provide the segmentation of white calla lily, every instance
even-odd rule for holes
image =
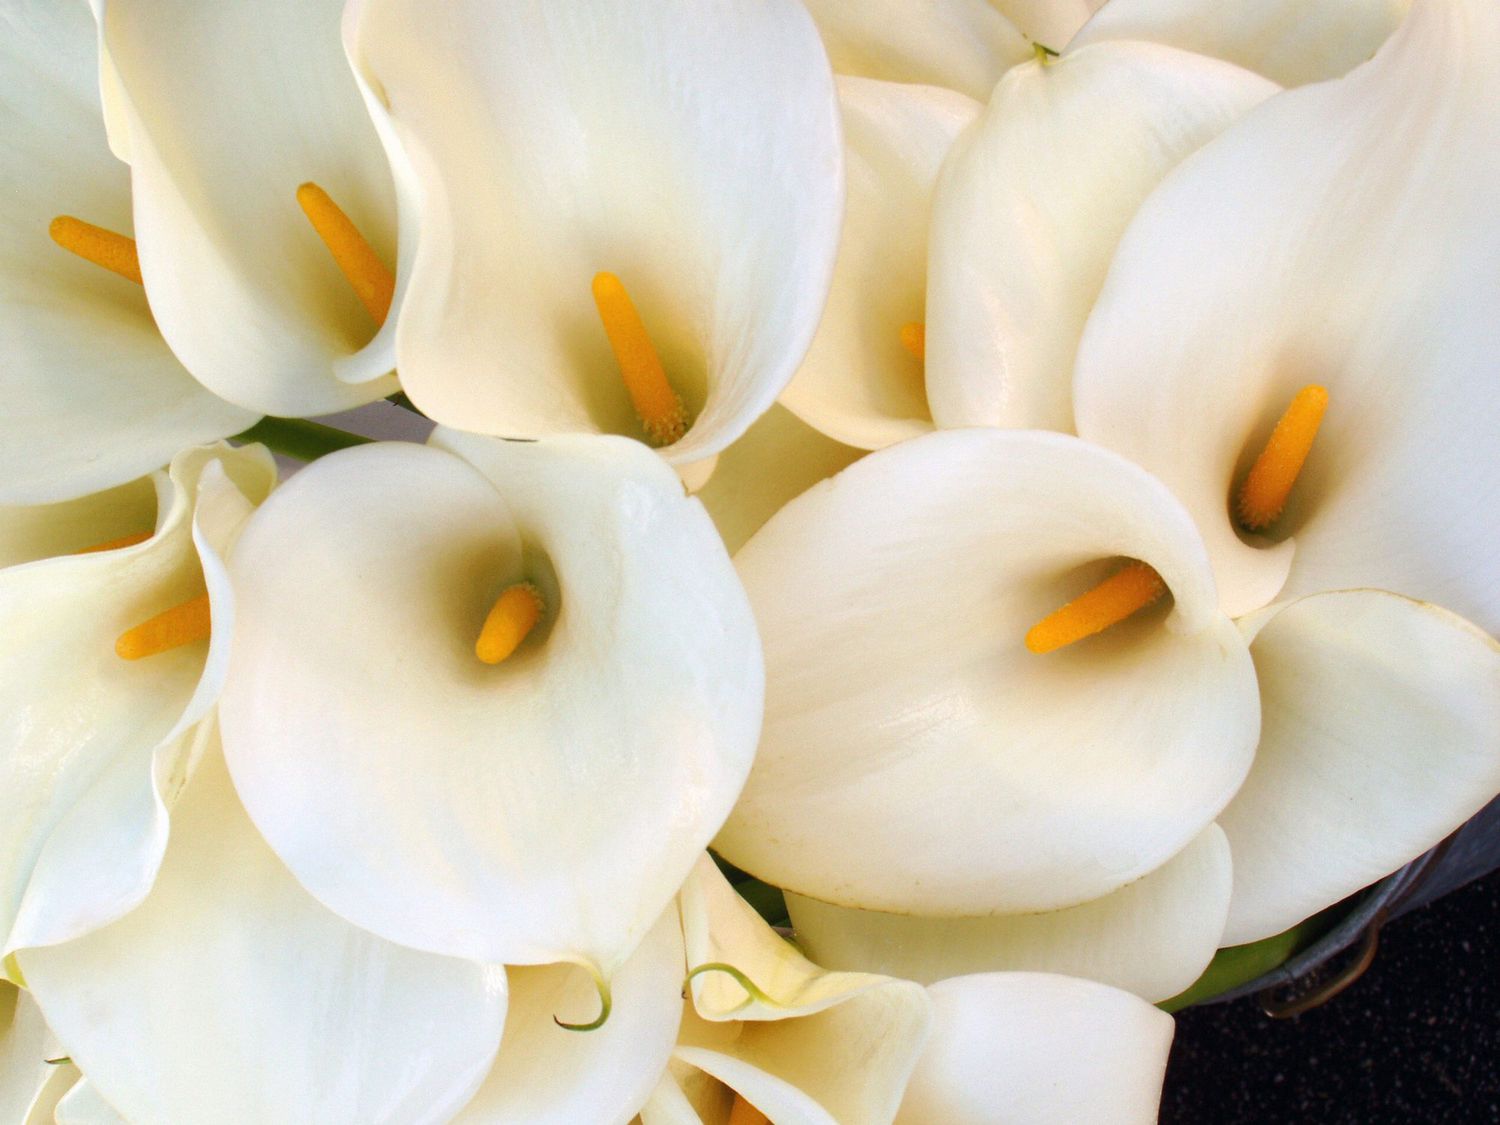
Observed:
[[[805,0],[836,73],[903,83],[941,86],[983,101],[1006,70],[1032,56],[1032,48],[1022,33],[989,0],[930,0],[918,5],[905,0],[864,0],[856,5],[843,0]]]
[[[924,388],[922,346],[903,335],[920,327],[925,317],[929,206],[939,169],[956,136],[978,116],[980,104],[951,90],[843,77],[838,84],[846,147],[847,203],[843,231],[828,303],[806,359],[779,401],[806,422],[839,441],[862,448],[878,448],[932,429]]]
[[[30,993],[8,982],[0,981],[0,1119],[20,1125],[50,1125],[57,1101],[77,1078],[77,1071],[67,1062],[58,1060],[63,1053]]]
[[[1221,828],[1212,824],[1181,852],[1158,869],[1104,897],[1061,911],[968,918],[889,914],[834,906],[790,893],[785,897],[799,946],[817,963],[833,968],[883,973],[929,984],[946,978],[1001,970],[1053,973],[1095,980],[1157,1002],[1176,996],[1198,979],[1223,941],[1232,885],[1230,847]]]
[[[439,431],[440,448],[397,443],[364,446],[324,458],[298,474],[251,523],[237,548],[232,575],[244,612],[221,714],[229,763],[251,816],[301,882],[332,909],[366,929],[411,946],[509,965],[578,961],[607,976],[640,944],[723,819],[748,773],[760,723],[762,670],[750,611],[712,523],[660,458],[625,438],[582,437],[512,443]],[[536,634],[493,668],[475,651],[488,619],[511,620],[501,602],[529,615]]]
[[[1500,186],[1500,72],[1500,9],[1488,0],[1433,0],[1420,4],[1374,60],[1338,81],[1290,91],[1258,107],[1173,173],[1144,205],[1123,240],[1079,349],[1074,394],[1078,433],[1127,455],[1167,483],[1194,516],[1208,546],[1225,611],[1238,617],[1280,599],[1339,588],[1378,587],[1445,606],[1492,632],[1500,627],[1500,587],[1490,579],[1489,566],[1500,553],[1500,526],[1490,512],[1500,488],[1500,460],[1493,451],[1500,410],[1494,377],[1494,308],[1500,305],[1500,231],[1492,205]],[[1231,495],[1284,409],[1321,386],[1327,415],[1299,447],[1306,460],[1269,539],[1244,533],[1231,512]]]
[[[522,436],[599,431],[651,437],[674,463],[700,460],[725,448],[768,408],[790,379],[810,342],[832,275],[842,198],[841,147],[833,82],[810,19],[793,0],[636,1],[611,7],[573,3],[492,4],[469,0],[449,5],[440,21],[418,0],[357,0],[345,23],[350,56],[371,88],[381,92],[387,127],[420,190],[419,237],[395,342],[405,388],[419,407],[441,423],[488,434]]]
[[[1104,279],[1117,243],[1141,203],[1171,168],[1277,89],[1272,82],[1227,63],[1148,43],[1114,43],[1016,67],[1003,78],[978,125],[958,141],[946,165],[933,201],[926,336],[928,396],[933,417],[943,428],[973,425],[1072,430],[1071,380],[1078,340]]]
[[[0,924],[5,950],[70,939],[117,918],[139,902],[151,885],[167,838],[167,811],[197,760],[195,726],[214,702],[226,673],[235,610],[222,562],[244,519],[275,483],[275,468],[263,447],[209,446],[183,452],[155,479],[156,505],[147,484],[124,486],[106,494],[31,510],[0,509],[0,524],[18,524],[6,547],[14,565],[0,572],[0,619],[11,642],[4,649],[0,771]],[[155,614],[171,610],[188,622],[177,645],[140,639]],[[115,538],[130,531],[134,546]],[[212,634],[203,641],[211,611]]]
[[[1028,1125],[1073,1125],[1078,1122],[1107,1121],[1115,1125],[1147,1125],[1156,1119],[1174,1025],[1171,1017],[1134,996],[1094,982],[1044,974],[998,973],[954,978],[932,985],[933,1035],[914,1072],[897,1120],[898,1125],[927,1125],[934,1122],[1022,1122]]]
[[[1141,40],[1161,43],[1236,63],[1289,87],[1338,77],[1370,58],[1400,23],[1412,0],[1257,0],[1253,3],[1227,5],[1209,0],[1110,0],[1074,38],[1072,48],[1110,40]]]
[[[64,252],[47,237],[51,222],[66,213],[127,233],[131,228],[129,174],[107,149],[101,117],[95,27],[84,4],[23,0],[8,6],[0,46],[0,132],[7,138],[0,167],[7,188],[0,198],[0,347],[6,355],[2,389],[7,409],[0,444],[0,504],[51,502],[98,491],[153,471],[183,447],[241,432],[257,417],[222,400],[194,381],[175,359],[156,328],[141,285]]]
[[[1439,608],[1378,591],[1350,591],[1308,596],[1280,609],[1262,623],[1251,645],[1261,688],[1264,726],[1254,765],[1243,787],[1220,818],[1234,855],[1234,887],[1224,944],[1243,944],[1278,933],[1423,854],[1500,792],[1500,645],[1480,630]]]
[[[1207,559],[1188,515],[1157,481],[1123,459],[1064,435],[978,429],[935,433],[871,454],[784,507],[735,557],[764,641],[767,674],[766,725],[751,779],[716,845],[731,862],[778,886],[834,904],[895,912],[966,916],[1054,909],[1093,900],[1153,871],[1208,827],[1249,770],[1259,723],[1254,673],[1243,639],[1219,610]],[[1027,651],[1028,628],[1111,572],[1121,557],[1147,563],[1176,601],[1169,614],[1149,613],[1059,652]]]
[[[62,945],[20,951],[17,958],[44,1013],[100,1095],[127,1120],[204,1125],[250,1121],[444,1122],[467,1101],[484,1077],[499,1045],[507,1005],[504,970],[398,947],[351,927],[309,897],[265,845],[240,806],[214,739],[174,812],[172,837],[156,883],[139,907],[111,926]]]
[[[397,206],[391,171],[340,42],[341,0],[226,0],[206,5],[187,0],[96,0],[114,136],[129,157],[141,270],[158,326],[180,360],[199,381],[230,402],[275,415],[329,414],[395,391],[393,326],[377,335],[379,315],[360,299],[299,207],[299,185],[314,183],[342,210],[386,273],[395,261]],[[346,381],[334,369],[347,360],[361,371]]]

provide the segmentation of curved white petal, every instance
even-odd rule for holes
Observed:
[[[853,910],[788,893],[787,903],[800,947],[816,962],[830,967],[888,974],[927,983],[955,976],[999,970],[1047,972],[1096,980],[1156,1002],[1178,995],[1198,979],[1221,944],[1228,912],[1232,877],[1229,845],[1218,825],[1211,825],[1181,852],[1155,871],[1099,899],[1060,911],[975,918],[937,918]]]
[[[1032,56],[1032,48],[1020,31],[986,0],[931,0],[916,5],[907,0],[805,0],[836,73],[899,82],[942,86],[983,100],[1008,68]]]
[[[767,665],[766,727],[751,779],[716,845],[730,861],[776,885],[832,903],[894,912],[966,915],[1052,909],[1095,899],[1157,868],[1212,822],[1248,770],[1259,723],[1253,670],[1241,637],[1217,611],[1212,579],[1191,521],[1160,484],[1124,460],[1061,434],[977,429],[934,433],[870,455],[783,508],[735,557],[759,623]],[[1118,568],[1117,555],[1155,566],[1176,599],[1170,615],[1157,611],[1057,652],[1037,656],[1022,644],[1029,627]]]
[[[944,89],[842,77],[838,86],[845,133],[847,197],[845,221],[829,300],[806,359],[779,401],[808,423],[841,442],[863,448],[878,448],[932,429],[923,382],[923,362],[901,343],[902,326],[925,319],[929,206],[940,165],[958,133],[978,116],[980,105],[971,98]]]
[[[674,1058],[662,1075],[648,1100],[641,1108],[638,1120],[644,1125],[727,1125],[735,1094],[720,1082],[682,1061]]]
[[[1027,38],[1054,51],[1060,51],[1066,47],[1103,0],[991,0],[993,6],[1003,13]]]
[[[66,1092],[56,1105],[55,1125],[128,1125],[125,1119],[106,1102],[92,1083],[85,1079],[79,1081]]]
[[[276,415],[325,414],[389,395],[397,385],[390,375],[351,385],[335,376],[334,364],[369,345],[383,348],[382,374],[395,365],[387,334],[372,344],[376,327],[304,216],[295,198],[299,184],[315,181],[332,196],[388,265],[395,262],[396,208],[391,172],[339,40],[340,0],[107,0],[100,25],[112,107],[127,126],[135,216],[142,272],[158,326],[184,365],[203,383],[231,402]]]
[[[236,433],[252,424],[256,417],[219,399],[194,381],[173,357],[153,323],[142,287],[60,249],[47,234],[52,218],[65,213],[127,234],[131,231],[129,175],[107,149],[100,115],[95,29],[85,4],[21,0],[7,6],[0,46],[0,133],[6,140],[0,164],[0,346],[5,417],[0,447],[0,503],[37,503],[74,497],[107,488],[161,467],[182,447]]]
[[[1043,974],[1007,973],[959,977],[930,987],[934,1008],[933,1035],[910,1081],[897,1125],[925,1125],[932,1122],[1022,1122],[1026,1125],[1066,1125],[1095,1121],[1121,1125],[1145,1125],[1155,1121],[1174,1024],[1171,1017],[1132,995],[1093,982]]]
[[[82,551],[94,546],[153,529],[157,521],[157,478],[145,476],[118,486],[74,499],[39,505],[0,506],[0,569]]]
[[[510,965],[585,959],[609,974],[644,937],[727,812],[748,770],[759,726],[762,676],[754,622],[707,515],[660,459],[635,442],[594,437],[509,443],[440,432],[440,440],[458,452],[400,443],[365,446],[323,458],[294,477],[248,525],[231,565],[242,614],[222,714],[229,763],[253,819],[305,886],[337,912],[371,931],[416,947]],[[500,590],[524,577],[539,586],[548,609],[540,630],[513,657],[492,668],[475,659],[474,641]]]
[[[720,456],[714,473],[696,495],[713,519],[731,556],[782,506],[812,485],[837,473],[862,455],[863,451],[840,444],[811,428],[778,403],[758,419],[748,432]]]
[[[632,297],[693,424],[665,453],[674,462],[696,461],[724,448],[776,399],[806,351],[827,292],[837,242],[842,192],[840,128],[831,76],[807,14],[791,0],[641,0],[608,6],[561,2],[496,5],[473,0],[449,4],[438,21],[421,0],[358,0],[345,26],[352,59],[391,108],[391,125],[421,186],[420,236],[397,332],[397,353],[405,387],[422,410],[440,422],[482,433],[517,436],[596,431],[641,435],[590,293],[591,280],[602,270],[619,276]]]
[[[17,958],[48,1020],[101,1095],[128,1120],[195,1123],[314,1120],[321,1122],[446,1121],[478,1087],[494,1056],[505,1019],[506,989],[503,970],[393,946],[338,919],[307,895],[264,844],[240,807],[216,746],[205,757],[174,812],[172,838],[155,885],[141,906],[110,927],[64,945],[21,951]]]
[[[1005,76],[978,125],[957,142],[934,195],[927,314],[927,387],[933,417],[940,426],[987,425],[1072,430],[1071,380],[1078,341],[1119,239],[1142,201],[1173,166],[1277,89],[1271,82],[1234,66],[1150,43],[1105,44],[1050,62],[1018,66]]]
[[[153,881],[167,836],[167,811],[197,759],[195,725],[207,713],[224,680],[234,613],[217,553],[275,481],[270,456],[258,446],[235,451],[222,446],[187,450],[158,481],[163,504],[154,536],[140,545],[116,550],[46,559],[0,571],[0,615],[8,639],[0,679],[7,699],[0,711],[3,781],[0,785],[0,924],[5,950],[68,940],[117,918],[141,900]],[[212,639],[136,661],[121,660],[113,650],[118,635],[157,613],[201,593],[208,584],[215,626]],[[112,521],[100,539],[119,531]]]
[[[1338,77],[1370,58],[1403,19],[1411,0],[1256,0],[1252,3],[1227,5],[1209,0],[1110,0],[1074,38],[1072,48],[1108,40],[1143,40],[1157,42],[1236,63],[1288,87]]]
[[[458,1125],[573,1125],[580,1122],[625,1122],[647,1101],[665,1067],[675,1043],[682,1012],[681,989],[685,971],[681,925],[676,904],[669,906],[639,947],[612,978],[612,1012],[603,1026],[585,1033],[559,1028],[557,1020],[584,1025],[597,1017],[600,999],[590,977],[573,964],[509,968],[509,1008],[499,1056],[479,1092],[455,1119]]]
[[[51,1119],[35,1112],[47,1102],[54,1104],[60,1092],[53,1090],[59,1069],[67,1064],[49,1063],[45,1060],[62,1054],[31,994],[6,981],[0,981],[0,1120],[25,1125]]]
[[[1221,818],[1234,855],[1234,890],[1225,944],[1243,944],[1280,932],[1403,865],[1435,845],[1500,792],[1500,644],[1466,622],[1436,607],[1376,591],[1353,591],[1311,596],[1282,609],[1258,632],[1251,649],[1260,681],[1264,722],[1262,741],[1249,777]]]
[[[1080,348],[1074,391],[1079,434],[1125,453],[1166,481],[1193,514],[1208,544],[1225,611],[1236,617],[1280,598],[1354,586],[1386,589],[1446,606],[1493,632],[1500,627],[1500,589],[1488,572],[1500,549],[1500,521],[1491,518],[1500,489],[1493,308],[1500,307],[1500,229],[1492,206],[1500,187],[1500,71],[1500,9],[1486,0],[1435,0],[1420,5],[1374,61],[1341,80],[1288,92],[1257,108],[1174,173],[1146,203],[1124,238]],[[1275,533],[1281,543],[1246,542],[1230,522],[1229,496],[1297,389],[1319,383],[1329,390],[1328,412]]]

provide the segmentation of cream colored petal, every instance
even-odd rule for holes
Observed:
[[[851,910],[788,893],[787,902],[799,947],[819,965],[899,976],[927,984],[950,977],[1000,970],[1047,972],[1096,980],[1156,1002],[1178,995],[1198,979],[1222,943],[1232,880],[1229,846],[1221,829],[1212,824],[1177,856],[1139,880],[1097,900],[1059,911],[978,918],[937,918]]]
[[[720,455],[715,471],[697,496],[712,517],[731,555],[736,552],[781,506],[811,486],[841,470],[862,455],[862,451],[837,443],[805,424],[779,403],[762,416],[741,439]]]
[[[758,620],[767,666],[766,726],[751,779],[715,846],[733,863],[780,887],[836,904],[897,912],[969,915],[1054,909],[1098,898],[1156,869],[1208,826],[1245,777],[1258,733],[1258,704],[1249,653],[1231,623],[1219,614],[1206,558],[1188,516],[1158,482],[1109,452],[1062,435],[977,429],[930,434],[868,456],[784,507],[735,557]],[[1036,655],[1023,646],[1028,628],[1118,568],[1117,557],[1140,559],[1157,569],[1175,599],[1170,613],[1157,610],[1058,652]]]
[[[24,1125],[51,1119],[41,1113],[62,1094],[56,1088],[59,1078],[76,1078],[76,1070],[70,1075],[58,1073],[68,1064],[49,1063],[45,1060],[62,1054],[31,994],[8,982],[0,981],[0,1120]]]
[[[999,973],[953,978],[930,987],[935,1017],[932,1037],[914,1073],[897,1119],[898,1125],[927,1125],[934,1122],[1015,1122],[1030,1125],[1075,1125],[1080,1122],[1109,1122],[1113,1125],[1144,1125],[1156,1121],[1167,1056],[1175,1028],[1171,1017],[1132,995],[1092,982],[1045,974]]]
[[[1071,380],[1078,341],[1118,242],[1136,209],[1169,170],[1277,88],[1271,82],[1231,65],[1152,44],[1120,43],[1094,47],[1044,64],[1035,61],[1008,72],[976,127],[959,140],[946,165],[933,203],[926,342],[927,387],[933,418],[943,427],[978,425],[1072,430]]]
[[[195,382],[173,357],[154,325],[142,287],[60,249],[47,234],[53,217],[66,214],[127,234],[132,230],[128,173],[107,150],[100,115],[94,24],[84,3],[19,0],[7,5],[0,43],[0,134],[6,138],[0,172],[0,351],[6,359],[0,386],[6,403],[0,450],[0,504],[37,503],[80,496],[116,485],[163,466],[181,447],[237,433],[253,423],[256,416],[220,400]]]
[[[1052,51],[1062,51],[1099,6],[1101,0],[991,0],[995,8],[1002,12],[1029,40],[1046,45]]]
[[[1500,523],[1491,517],[1500,489],[1500,460],[1493,451],[1500,410],[1494,375],[1494,307],[1500,307],[1500,229],[1492,206],[1500,187],[1500,76],[1500,9],[1486,0],[1435,0],[1420,5],[1372,63],[1335,82],[1291,91],[1257,108],[1174,173],[1143,207],[1124,239],[1080,348],[1074,391],[1079,433],[1136,459],[1169,485],[1193,514],[1209,547],[1224,607],[1234,617],[1300,594],[1354,587],[1387,589],[1448,607],[1493,632],[1500,627],[1500,590],[1487,569],[1500,552]],[[1287,506],[1268,539],[1245,537],[1230,520],[1230,496],[1296,391],[1309,383],[1327,387],[1328,411]]]
[[[44,1012],[98,1092],[128,1120],[233,1125],[248,1121],[433,1122],[448,1120],[480,1084],[496,1051],[506,1014],[504,971],[390,945],[337,919],[307,895],[258,837],[236,798],[216,746],[205,758],[174,813],[172,839],[155,886],[140,907],[110,927],[64,945],[21,951],[18,960]]]
[[[102,39],[112,71],[105,71],[112,107],[126,123],[141,267],[158,325],[182,363],[205,385],[231,401],[268,414],[325,414],[389,395],[397,385],[389,375],[353,385],[335,377],[334,365],[370,344],[377,328],[296,203],[299,184],[316,181],[345,211],[388,266],[394,265],[397,217],[391,172],[340,44],[340,0],[223,0],[207,5],[188,0],[110,0],[102,6]],[[381,370],[393,367],[393,353],[387,344]]]
[[[1227,5],[1209,0],[1111,0],[1075,37],[1072,48],[1108,40],[1148,40],[1231,61],[1288,87],[1338,77],[1370,58],[1405,16],[1411,0],[1257,0],[1253,3]]]
[[[55,1125],[128,1125],[125,1119],[105,1101],[93,1084],[85,1079],[70,1088],[56,1105]]]
[[[856,4],[841,0],[807,0],[806,5],[814,19],[836,73],[891,81],[942,86],[982,100],[988,97],[997,80],[1009,67],[1032,56],[1032,48],[1020,31],[985,0],[938,0],[915,5],[907,0],[865,0]]]
[[[562,1029],[556,1020],[585,1025],[599,1014],[599,998],[591,978],[574,964],[509,968],[509,998],[505,1030],[496,1062],[478,1093],[455,1120],[459,1125],[574,1125],[581,1122],[625,1122],[646,1102],[665,1068],[675,1042],[682,1011],[681,989],[686,970],[679,912],[673,903],[612,980],[612,1010],[605,1025],[587,1033]]]
[[[633,441],[595,437],[511,443],[439,432],[445,450],[402,443],[369,445],[325,457],[296,475],[251,522],[235,551],[231,571],[240,608],[233,667],[222,706],[227,754],[245,804],[267,839],[312,893],[355,924],[411,946],[508,965],[588,960],[608,975],[651,929],[732,803],[749,768],[761,716],[761,662],[748,607],[711,522],[661,459]],[[524,577],[538,585],[547,608],[540,630],[515,655],[496,667],[478,662],[474,643],[500,590]]]
[[[1244,944],[1282,931],[1410,861],[1434,846],[1500,792],[1500,648],[1492,638],[1443,610],[1375,590],[1309,596],[1281,610],[1258,632],[1251,649],[1261,685],[1264,731],[1251,774],[1221,819],[1234,855],[1234,889],[1225,944]]]
[[[976,117],[981,107],[971,98],[943,89],[844,77],[838,82],[846,145],[847,204],[842,237],[829,300],[809,353],[780,401],[808,423],[841,442],[863,448],[878,448],[932,429],[924,388],[922,360],[902,344],[902,327],[925,320],[929,205],[938,170],[956,135]]]
[[[0,568],[78,552],[136,534],[152,532],[157,522],[157,498],[154,477],[143,477],[119,486],[70,500],[38,505],[0,506]]]

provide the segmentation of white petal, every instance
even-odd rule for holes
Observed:
[[[70,1088],[57,1104],[55,1120],[57,1125],[128,1125],[125,1119],[104,1100],[93,1084],[85,1079]]]
[[[1070,383],[1078,340],[1121,235],[1143,200],[1170,169],[1277,88],[1272,83],[1228,64],[1151,44],[1124,43],[1100,46],[1052,61],[1015,67],[1000,84],[978,125],[956,143],[934,197],[927,330],[927,383],[933,418],[942,426],[987,425],[1072,430]]]
[[[1018,29],[985,0],[931,0],[917,5],[905,0],[864,0],[856,5],[845,0],[805,0],[837,73],[892,81],[943,86],[978,99],[985,99],[1007,68],[1032,56],[1032,49]]]
[[[127,124],[140,263],[157,323],[181,361],[201,382],[231,401],[271,414],[324,414],[385,396],[396,388],[392,377],[351,385],[334,376],[333,364],[370,344],[376,328],[300,210],[295,193],[301,182],[312,181],[326,189],[388,265],[395,261],[396,209],[391,173],[339,41],[340,0],[225,0],[207,5],[188,0],[109,0],[102,13],[102,41],[108,53],[111,104]],[[381,368],[388,372],[394,359],[388,346]]]
[[[732,1107],[733,1093],[720,1083],[685,1063],[676,1060],[662,1075],[647,1102],[641,1108],[639,1120],[643,1125],[726,1125]],[[708,1098],[693,1098],[674,1072],[679,1069],[685,1072],[683,1077],[690,1082],[695,1078],[693,1093],[708,1094]],[[699,1104],[706,1099],[710,1104]]]
[[[1411,0],[1257,0],[1253,3],[1228,5],[1208,0],[1111,0],[1075,37],[1072,48],[1108,40],[1148,40],[1231,61],[1288,87],[1338,77],[1369,58],[1401,22]]]
[[[84,4],[21,0],[7,5],[5,32],[0,38],[0,134],[7,138],[0,166],[6,189],[0,199],[0,352],[4,352],[6,416],[0,450],[0,503],[33,503],[63,499],[97,491],[159,468],[184,446],[237,433],[255,422],[255,416],[218,399],[193,380],[173,357],[155,327],[141,287],[60,249],[47,235],[51,219],[65,213],[126,234],[131,232],[129,174],[108,151],[100,118],[94,25]]]
[[[1052,909],[1095,899],[1159,867],[1212,822],[1248,770],[1259,723],[1253,671],[1242,638],[1216,610],[1212,579],[1191,521],[1158,482],[1108,452],[1061,435],[979,429],[931,434],[870,455],[783,508],[736,556],[756,614],[767,659],[767,708],[764,735],[751,780],[716,845],[730,861],[774,884],[824,901],[893,912],[965,915]],[[1176,599],[1171,614],[1151,613],[1059,652],[1036,656],[1022,644],[1029,627],[1112,572],[1120,555],[1155,566]]]
[[[1500,644],[1442,609],[1375,591],[1353,591],[1307,597],[1279,611],[1259,632],[1251,648],[1261,684],[1264,730],[1254,767],[1221,819],[1234,855],[1234,890],[1225,944],[1243,944],[1280,932],[1403,865],[1440,842],[1500,791]]]
[[[787,903],[800,947],[813,959],[829,967],[890,974],[928,983],[955,976],[998,970],[1048,972],[1096,980],[1156,1002],[1178,995],[1198,979],[1220,945],[1229,908],[1231,880],[1230,850],[1222,830],[1213,824],[1178,855],[1150,874],[1100,899],[1059,911],[978,918],[937,918],[851,910],[788,893]]]
[[[216,747],[206,756],[174,813],[172,838],[156,884],[140,907],[111,927],[65,945],[19,952],[20,963],[44,1013],[98,1092],[128,1120],[206,1124],[254,1121],[446,1121],[472,1094],[491,1064],[505,1019],[504,971],[393,946],[342,922],[309,897],[275,858],[244,816]]]
[[[828,287],[836,246],[842,194],[841,147],[832,79],[809,17],[792,0],[640,0],[608,6],[557,2],[502,5],[466,0],[448,5],[439,21],[421,0],[361,0],[350,8],[347,32],[355,64],[395,108],[391,121],[422,186],[421,232],[396,339],[405,388],[428,415],[445,424],[490,434],[524,436],[571,432],[641,433],[591,297],[590,282],[601,270],[618,274],[632,297],[694,424],[665,454],[674,461],[695,461],[723,449],[776,399],[807,349]]]
[[[1125,237],[1081,346],[1074,390],[1079,433],[1123,452],[1161,477],[1193,513],[1209,547],[1225,610],[1235,617],[1282,597],[1351,587],[1379,587],[1446,606],[1493,632],[1500,627],[1500,589],[1486,570],[1500,552],[1500,523],[1491,517],[1500,489],[1500,459],[1493,454],[1500,400],[1494,388],[1494,308],[1500,305],[1500,230],[1492,203],[1500,189],[1500,95],[1500,9],[1486,0],[1435,0],[1419,7],[1373,62],[1339,81],[1287,92],[1253,111],[1172,175],[1148,201]],[[1229,496],[1298,387],[1322,383],[1330,394],[1327,416],[1274,535],[1283,542],[1245,541],[1230,520]]]
[[[809,353],[780,401],[805,421],[839,441],[864,448],[877,448],[932,429],[924,391],[922,362],[901,344],[902,326],[925,319],[929,203],[938,170],[955,137],[980,112],[978,102],[949,90],[845,77],[838,82],[846,145],[847,204],[843,232],[829,300]]]
[[[1173,1026],[1172,1018],[1136,997],[1093,982],[1043,974],[1009,973],[953,978],[930,987],[934,1008],[934,1032],[909,1085],[897,1123],[924,1125],[933,1122],[1013,1122],[1036,1125],[1108,1122],[1114,1125],[1155,1122]]]
[[[333,909],[363,927],[414,947],[511,965],[587,960],[609,974],[645,936],[726,814],[749,768],[761,710],[761,660],[748,607],[710,521],[662,460],[635,442],[594,437],[516,443],[439,434],[479,469],[440,449],[397,443],[365,446],[324,458],[292,478],[247,528],[231,565],[242,615],[222,711],[229,760],[251,816],[303,884]],[[537,636],[502,665],[488,668],[475,658],[473,644],[500,589],[525,577],[538,585],[550,610]]]
[[[125,484],[75,499],[40,505],[0,506],[0,568],[80,552],[94,546],[153,529],[157,521],[157,491],[154,477],[143,477]]]
[[[992,0],[993,4],[1031,41],[1043,44],[1052,50],[1059,51],[1065,48],[1099,5],[1100,0]]]
[[[31,994],[8,982],[0,981],[0,1120],[26,1125],[30,1125],[39,1102],[51,1101],[54,1105],[59,1092],[53,1090],[59,1069],[68,1064],[49,1064],[46,1060],[62,1054]],[[48,1119],[36,1114],[35,1119],[39,1121]]]
[[[559,1028],[556,1019],[584,1025],[598,1016],[599,997],[590,977],[573,964],[509,968],[509,1002],[500,1054],[480,1091],[455,1120],[461,1125],[566,1125],[627,1120],[646,1102],[666,1066],[675,1042],[682,1011],[681,989],[686,970],[678,909],[673,903],[613,979],[613,1011],[603,1026],[585,1033]]]
[[[193,727],[206,714],[224,680],[234,611],[216,554],[253,502],[263,498],[275,479],[269,456],[260,448],[205,447],[181,454],[159,481],[164,503],[154,537],[136,547],[42,560],[0,572],[0,616],[10,639],[0,680],[9,699],[0,711],[0,746],[5,747],[0,826],[0,926],[7,950],[67,940],[109,922],[136,905],[150,887],[167,837],[167,810],[197,759]],[[120,659],[113,650],[118,634],[209,586],[215,627],[213,639],[132,662]],[[217,544],[202,534],[204,526],[214,526]]]
[[[862,451],[838,443],[806,425],[779,403],[758,419],[748,432],[720,456],[713,475],[697,494],[717,526],[732,556],[781,506],[811,486],[835,474],[862,455]]]

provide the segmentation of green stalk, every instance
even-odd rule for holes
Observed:
[[[330,453],[362,444],[370,443],[373,439],[308,420],[267,416],[250,428],[230,439],[241,443],[259,442],[274,451],[299,460],[311,461]]]

